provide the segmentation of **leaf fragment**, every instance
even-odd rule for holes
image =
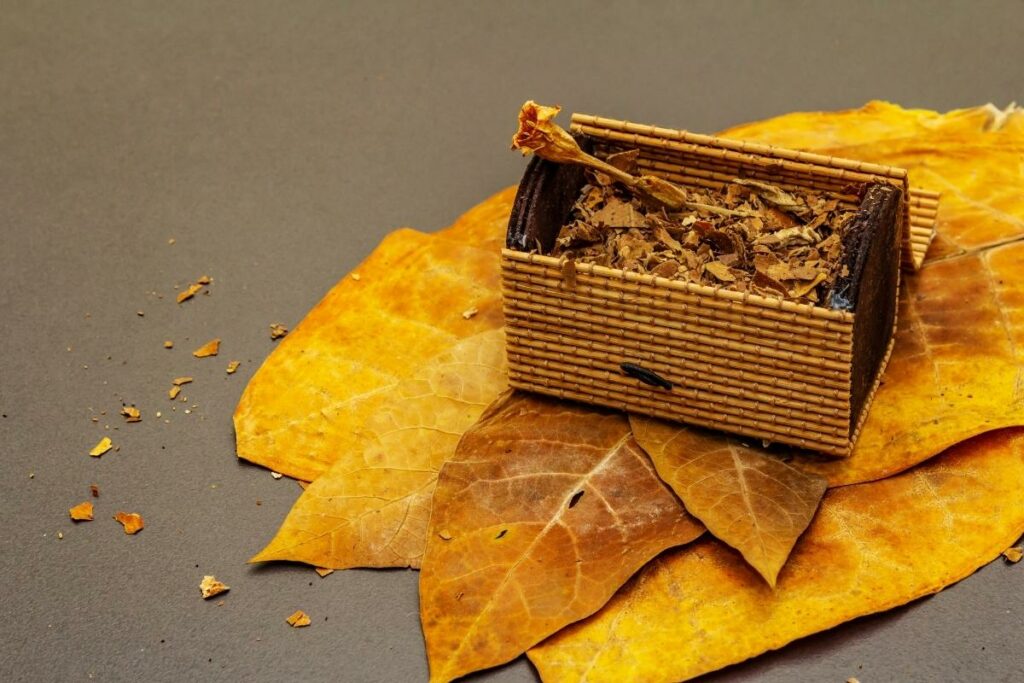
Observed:
[[[645,681],[651,682],[686,680],[744,660],[857,617],[897,607],[962,579],[992,560],[1024,532],[1024,510],[1018,494],[1024,485],[1024,429],[993,432],[956,446],[938,458],[902,474],[884,480],[829,490],[815,519],[796,549],[773,591],[752,570],[737,562],[734,552],[712,539],[663,555],[648,565],[595,616],[564,630],[527,653],[544,680]]]
[[[280,323],[274,323],[270,324],[270,337],[273,341],[283,337],[287,335],[289,331],[287,327]]]
[[[125,421],[128,423],[133,423],[141,421],[141,413],[135,406],[123,405],[121,409],[120,414],[125,417]]]
[[[362,400],[358,410],[338,417],[351,426],[349,433],[336,433],[333,442],[338,448],[336,463],[304,491],[272,541],[251,561],[288,560],[337,569],[361,566],[419,566],[424,545],[431,498],[440,468],[453,454],[463,432],[474,424],[484,409],[507,387],[503,330],[491,330],[468,338],[424,366],[418,373],[384,391]]]
[[[124,533],[128,535],[136,534],[144,528],[144,522],[142,516],[136,513],[119,511],[114,514],[113,518],[123,526]]]
[[[436,489],[420,580],[420,606],[432,681],[447,681],[509,661],[557,630],[598,610],[629,576],[663,549],[692,541],[704,531],[656,475],[648,459],[632,437],[627,418],[619,414],[525,394],[508,394],[497,401],[462,439],[453,459],[445,464]]]
[[[286,619],[287,623],[294,628],[300,628],[309,626],[312,623],[310,618],[303,610],[297,610]]]
[[[240,361],[237,360],[233,360],[228,363],[226,370],[226,374],[234,374],[238,369],[240,365]]]
[[[348,276],[341,280],[272,353],[249,382],[235,413],[236,450],[240,457],[300,479],[314,480],[346,450],[352,434],[364,421],[363,403],[373,402],[465,338],[502,326],[497,252],[503,244],[514,188],[509,188],[467,212],[451,228],[429,235],[406,229],[391,233],[358,268],[364,277],[358,283]],[[451,301],[471,301],[481,311],[469,326],[459,315],[452,315]]]
[[[678,495],[689,512],[702,522],[715,537],[738,550],[772,587],[798,539],[810,523],[827,488],[827,480],[822,476],[805,473],[760,450],[743,445],[737,438],[717,438],[718,448],[703,450],[690,449],[685,434],[677,425],[641,416],[630,415],[634,437],[651,458],[659,475]]]
[[[210,341],[193,351],[193,356],[197,358],[202,358],[212,356],[216,356],[219,352],[220,343],[221,342],[219,338]]]
[[[111,450],[113,446],[111,439],[108,437],[104,437],[89,451],[89,455],[95,457],[99,457]]]
[[[1018,546],[1014,546],[1003,551],[1002,556],[1009,562],[1014,564],[1020,562],[1024,557],[1024,547]]]
[[[181,386],[193,382],[193,378],[188,376],[184,376],[182,377],[178,377],[172,380],[172,385],[177,386]]]
[[[203,600],[208,599],[229,591],[230,587],[218,580],[212,575],[205,575],[199,585]]]
[[[93,510],[93,503],[88,500],[70,508],[69,513],[70,519],[74,521],[91,521],[94,519]]]

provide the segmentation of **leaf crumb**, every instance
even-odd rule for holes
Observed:
[[[125,534],[132,535],[137,533],[144,528],[144,521],[140,514],[118,511],[113,518],[123,526]]]
[[[276,480],[280,480],[283,476],[283,474],[275,471],[271,471],[271,476]]]
[[[120,414],[125,417],[127,423],[141,422],[141,413],[135,406],[123,405]]]
[[[1011,563],[1019,563],[1024,557],[1024,547],[1016,546],[1007,549],[1002,554],[1007,561]]]
[[[221,342],[219,338],[215,338],[193,351],[193,356],[197,358],[202,358],[212,356],[216,356],[219,352],[219,348]]]
[[[287,335],[289,331],[283,324],[279,323],[272,323],[270,326],[270,337],[273,341],[283,337]]]
[[[98,498],[100,490],[97,484],[91,484],[89,488],[90,488],[90,493],[93,498]]]
[[[226,369],[226,374],[234,374],[240,366],[240,361],[236,360],[231,360]]]
[[[172,384],[176,386],[180,386],[189,383],[194,382],[192,377],[185,376],[183,377],[178,377],[172,380]]]
[[[89,501],[85,501],[69,509],[69,515],[72,521],[91,521],[94,519],[93,512],[93,503]]]
[[[462,313],[462,317],[467,320],[471,319],[477,315],[479,311],[475,306],[466,310]]]
[[[332,574],[335,570],[330,568],[320,567],[315,567],[314,569],[317,574],[322,578]]]
[[[212,575],[205,575],[199,585],[203,599],[208,599],[229,591],[230,587],[218,580]]]
[[[297,610],[285,620],[294,628],[299,628],[309,626],[311,622],[310,618],[306,613],[301,610]]]
[[[113,445],[111,439],[108,437],[103,437],[89,452],[89,456],[99,457],[112,449]]]
[[[170,340],[165,340],[163,343],[163,347],[166,349],[172,349],[174,345],[174,342]]]

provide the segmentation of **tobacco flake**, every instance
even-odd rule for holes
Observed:
[[[197,358],[209,357],[210,356],[215,356],[219,353],[220,339],[217,338],[210,341],[193,351],[193,356]]]
[[[226,374],[234,374],[240,366],[240,361],[233,360],[228,363],[226,370]]]
[[[144,528],[144,522],[142,516],[136,513],[119,511],[112,517],[123,526],[125,534],[130,535],[136,534]]]
[[[289,331],[283,324],[279,323],[272,323],[270,326],[270,337],[273,341],[283,337],[287,335]]]
[[[171,387],[168,391],[168,397],[172,400],[176,399],[179,394],[181,390],[180,386],[175,385]]]
[[[287,623],[294,628],[299,628],[309,626],[311,623],[311,619],[306,613],[301,610],[297,610],[285,620]]]
[[[111,450],[113,446],[111,439],[108,437],[104,437],[90,450],[89,455],[95,457],[99,457]]]
[[[208,599],[229,591],[230,587],[218,580],[212,575],[205,575],[199,585],[199,587],[203,599]]]
[[[198,283],[191,283],[186,289],[178,293],[175,301],[180,304],[192,298],[203,289],[203,285]]]
[[[89,501],[85,501],[69,509],[69,515],[71,520],[76,521],[91,521],[94,519],[93,512],[93,503]]]
[[[123,405],[120,414],[125,417],[126,423],[133,423],[141,421],[141,413],[136,407],[128,405]]]
[[[322,578],[323,578],[333,573],[335,570],[330,568],[320,567],[315,567],[314,569],[317,574]]]
[[[1018,546],[1008,548],[1002,554],[1005,560],[1011,563],[1017,563],[1024,559],[1024,547]]]

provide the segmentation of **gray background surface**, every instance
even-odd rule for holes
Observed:
[[[0,678],[7,680],[425,680],[427,671],[417,617],[416,574],[408,571],[348,571],[322,579],[300,565],[253,568],[244,562],[268,540],[298,494],[297,485],[235,460],[230,414],[247,380],[272,348],[268,323],[294,325],[328,288],[398,225],[434,231],[483,198],[517,180],[525,162],[506,149],[518,105],[527,97],[581,111],[706,131],[789,111],[853,107],[875,97],[937,110],[1023,98],[1024,6],[1021,2],[560,4],[462,3],[435,5],[319,3],[4,3],[0,3],[0,437],[4,453],[0,497]],[[717,681],[1009,681],[1024,675],[1024,567],[996,562],[937,597],[850,624],[708,678]],[[65,509],[85,499],[93,481],[101,486],[96,522],[72,527]],[[207,272],[216,279],[210,296],[176,307],[173,289]],[[171,378],[186,373],[197,378],[185,391],[196,410],[171,412],[165,394]],[[233,586],[223,607],[199,599],[197,582],[211,572]],[[109,517],[117,509],[140,511],[148,526],[129,538]],[[532,681],[536,675],[522,659],[479,680]],[[107,426],[120,451],[96,460],[85,455]],[[225,340],[219,358],[196,361],[189,351],[215,335]],[[128,426],[116,415],[122,400],[139,404],[145,421]],[[312,615],[312,628],[292,630],[282,620],[298,607]],[[229,358],[244,361],[236,376],[223,373]]]

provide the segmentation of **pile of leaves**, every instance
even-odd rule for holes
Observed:
[[[769,183],[750,179],[736,179],[719,190],[688,188],[691,208],[681,213],[653,207],[625,186],[600,171],[586,169],[587,181],[573,207],[569,221],[559,232],[552,256],[689,282],[806,302],[824,301],[836,278],[847,274],[842,263],[844,225],[856,212],[840,196],[822,191],[787,191]],[[605,161],[631,174],[635,173],[639,149],[611,154]]]
[[[238,456],[309,483],[274,537],[253,561],[290,560],[321,567],[419,567],[421,616],[432,680],[447,681],[527,654],[544,680],[682,680],[721,668],[859,616],[892,608],[955,583],[1006,551],[1008,562],[1021,555],[1009,549],[1024,531],[1024,248],[1024,113],[984,107],[939,114],[872,102],[863,109],[832,114],[790,115],[723,134],[908,168],[915,185],[943,190],[938,242],[922,271],[904,280],[894,352],[852,457],[841,460],[790,458],[725,435],[507,390],[497,258],[515,189],[496,194],[435,236],[404,229],[390,235],[353,275],[344,278],[264,363],[236,408]]]

